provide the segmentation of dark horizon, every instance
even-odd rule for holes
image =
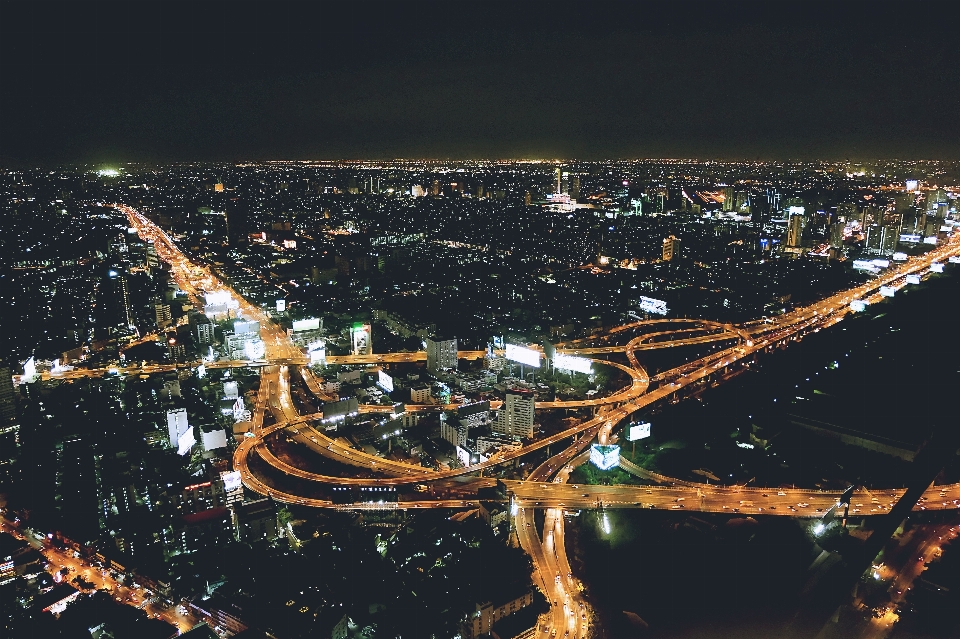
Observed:
[[[217,2],[3,3],[0,65],[8,96],[0,118],[0,161],[9,166],[278,160],[436,158],[648,159],[677,158],[728,161],[925,159],[960,160],[960,53],[946,3],[685,3],[667,7],[646,3],[399,3]]]

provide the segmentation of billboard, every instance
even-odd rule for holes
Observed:
[[[912,180],[906,180],[905,183],[906,191],[910,192],[918,191],[919,181],[914,179]]]
[[[540,368],[540,353],[535,350],[507,343],[505,353],[506,359],[536,368]]]
[[[853,269],[867,271],[875,273],[879,271],[878,267],[869,260],[854,260],[852,266]]]
[[[908,259],[908,255],[906,253],[900,252],[895,252],[892,257],[893,261],[898,261],[900,262],[905,261]]]
[[[960,256],[951,256],[947,259],[949,263],[956,264],[960,263]]]
[[[630,441],[635,441],[646,438],[651,436],[651,425],[648,421],[647,423],[631,424],[627,439]]]
[[[224,381],[224,397],[228,399],[234,399],[238,398],[239,394],[239,389],[238,382],[234,381]]]
[[[876,266],[882,268],[888,268],[890,264],[890,260],[880,259],[880,258],[871,260],[871,263]]]
[[[896,291],[893,287],[887,286],[882,286],[879,290],[880,295],[884,297],[894,297]]]
[[[352,355],[368,355],[372,353],[371,326],[368,324],[355,324],[352,328]]]
[[[193,428],[189,428],[182,434],[181,434],[177,440],[178,451],[178,455],[184,455],[188,453],[196,443],[196,439],[194,433]]]
[[[256,321],[245,321],[237,320],[234,324],[234,332],[236,335],[247,334],[260,334],[260,324]]]
[[[908,243],[917,243],[921,242],[922,238],[920,235],[914,234],[901,234],[899,238],[899,242]]]
[[[393,378],[381,369],[378,372],[378,378],[377,385],[381,387],[384,391],[388,393],[393,392],[394,389]]]
[[[308,351],[310,359],[310,364],[317,364],[326,365],[325,352],[325,348],[321,347]]]
[[[938,243],[938,239],[937,236],[930,236],[924,238],[923,241],[924,244],[936,245]]]
[[[298,320],[294,321],[292,327],[294,332],[298,332],[312,330],[319,330],[320,326],[320,318],[307,318],[309,319]]]
[[[639,305],[642,310],[649,313],[661,315],[666,315],[669,310],[665,301],[655,299],[644,296],[640,296],[640,301]]]
[[[240,471],[225,471],[221,473],[221,478],[223,482],[224,490],[228,494],[241,488],[241,475]]]
[[[553,360],[553,364],[555,368],[570,371],[578,372],[589,375],[593,373],[591,360],[586,358],[573,356],[562,354],[556,354]]]
[[[850,309],[856,312],[861,312],[865,310],[867,305],[867,302],[863,300],[855,300],[850,303]]]
[[[917,285],[921,283],[920,276],[915,274],[908,274],[906,277],[906,284],[912,284]]]
[[[619,466],[620,447],[616,445],[608,445],[592,444],[590,452],[590,461],[598,468],[602,470],[608,470]]]
[[[226,447],[227,446],[225,430],[221,429],[210,432],[202,432],[202,443],[204,450],[208,451]]]
[[[286,308],[286,303],[285,299],[280,299],[276,300],[276,311],[279,312],[285,312]]]
[[[944,263],[937,263],[935,262],[930,264],[930,272],[939,273],[944,273]]]

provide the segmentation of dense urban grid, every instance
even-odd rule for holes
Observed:
[[[320,161],[92,166],[2,171],[0,256],[0,570],[4,631],[11,636],[172,637],[495,637],[531,639],[646,636],[667,626],[667,608],[615,599],[596,564],[696,576],[703,566],[659,565],[649,548],[711,547],[738,567],[737,552],[768,563],[790,605],[756,636],[859,636],[951,636],[959,622],[937,612],[957,604],[956,558],[947,545],[960,526],[960,439],[949,416],[930,409],[957,385],[954,345],[943,331],[960,256],[960,163],[935,161],[819,162],[725,162],[677,159],[627,161]],[[688,585],[707,601],[723,588]]]

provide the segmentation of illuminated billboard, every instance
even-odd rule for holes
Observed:
[[[260,360],[264,358],[265,354],[265,345],[263,341],[259,339],[253,339],[255,340],[250,340],[244,343],[244,355],[250,360]]]
[[[893,287],[887,286],[882,286],[879,290],[880,295],[884,297],[894,297],[896,291]]]
[[[590,461],[598,468],[602,470],[608,470],[619,466],[620,447],[616,445],[608,445],[592,444],[590,452]]]
[[[862,300],[855,300],[850,303],[850,309],[856,312],[861,312],[865,310],[868,303]]]
[[[930,236],[924,238],[923,241],[924,244],[936,245],[938,243],[938,239],[937,236]]]
[[[875,273],[879,272],[878,267],[869,260],[854,260],[852,266],[853,269],[867,271]]]
[[[912,284],[916,285],[921,283],[920,276],[915,274],[908,274],[906,277],[906,284]]]
[[[319,330],[320,326],[320,318],[307,318],[309,319],[298,320],[294,321],[292,327],[294,332],[298,332],[312,330]]]
[[[914,234],[901,234],[899,237],[899,242],[906,243],[917,243],[921,242],[922,238],[920,235]]]
[[[589,375],[593,373],[591,360],[586,358],[573,356],[562,354],[556,354],[553,359],[553,363],[555,368],[564,370],[577,372]]]
[[[668,313],[668,308],[665,301],[655,299],[644,296],[641,296],[639,306],[641,310],[652,314],[665,315]]]
[[[891,258],[895,261],[901,261],[899,262],[905,261],[908,259],[908,255],[906,253],[900,252],[895,252]]]
[[[378,370],[378,379],[377,383],[384,391],[388,393],[393,392],[394,389],[393,378],[382,370]]]
[[[182,456],[188,453],[196,443],[196,440],[193,428],[191,427],[178,437],[177,442],[178,450],[178,454]]]
[[[909,192],[913,192],[918,191],[919,181],[914,179],[915,180],[906,180],[905,182],[906,190]]]
[[[930,271],[936,273],[944,273],[944,263],[937,263],[935,262],[930,264]]]
[[[279,312],[285,312],[286,308],[286,301],[283,299],[280,299],[276,300],[276,311]]]
[[[540,353],[535,350],[507,343],[505,353],[506,359],[536,368],[540,368]]]
[[[239,387],[238,382],[234,381],[224,381],[224,397],[228,399],[237,399],[239,395]]]
[[[325,347],[321,347],[308,351],[310,359],[310,364],[317,364],[326,365],[325,351]]]
[[[639,424],[631,424],[627,439],[630,441],[635,441],[646,438],[651,436],[651,423],[641,423]]]
[[[960,256],[951,256],[947,259],[949,263],[956,264],[960,263]]]
[[[352,355],[367,355],[372,354],[371,326],[368,324],[355,324],[352,328]]]
[[[880,259],[874,259],[870,261],[874,265],[881,268],[888,268],[890,264],[890,260]]]

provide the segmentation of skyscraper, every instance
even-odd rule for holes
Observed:
[[[804,212],[802,207],[792,207],[788,218],[787,239],[786,244],[787,248],[798,249],[802,246],[802,235],[806,222]],[[793,210],[798,208],[799,211]]]
[[[680,248],[680,240],[672,235],[663,239],[662,254],[662,260],[668,262],[672,261],[679,258]]]
[[[431,372],[436,372],[442,369],[456,369],[458,362],[458,343],[456,338],[448,339],[442,339],[434,337],[426,337],[427,365],[427,370]]]
[[[735,202],[735,193],[733,187],[725,187],[723,190],[724,199],[722,208],[723,212],[731,212],[734,210]]]
[[[495,432],[499,432],[509,436],[527,438],[533,438],[534,412],[534,396],[532,392],[521,389],[511,389],[506,392],[504,403],[499,412],[497,421],[493,424],[492,428]]]

